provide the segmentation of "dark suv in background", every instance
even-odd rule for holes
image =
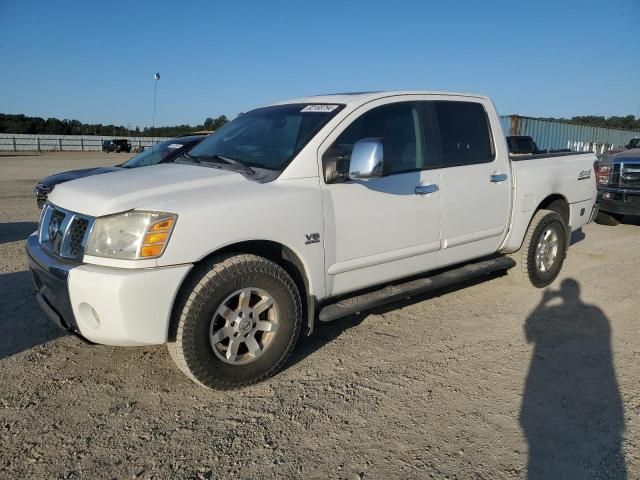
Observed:
[[[631,216],[640,217],[640,148],[631,148],[616,153],[604,155],[600,158],[597,173],[599,213],[595,220],[599,224],[614,226],[622,222],[624,216]],[[633,145],[638,145],[637,141]]]
[[[102,151],[106,153],[113,152],[117,153],[124,152],[131,153],[131,144],[128,140],[124,139],[114,139],[112,140],[104,140],[102,143]]]
[[[171,162],[183,154],[187,152],[205,138],[208,135],[185,135],[146,148],[145,150],[123,163],[112,167],[102,167],[72,170],[52,175],[44,178],[35,187],[36,198],[38,207],[42,209],[46,202],[49,194],[57,184],[89,176],[117,171],[123,169],[134,168],[153,165],[161,163]]]

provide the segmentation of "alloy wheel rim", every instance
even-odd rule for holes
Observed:
[[[216,310],[210,322],[209,339],[212,348],[217,357],[227,364],[240,365],[252,362],[260,358],[272,344],[278,329],[279,323],[278,307],[273,297],[267,291],[257,288],[251,287],[238,290],[227,297]]]
[[[559,236],[554,228],[548,227],[542,234],[536,248],[536,267],[540,272],[545,273],[549,272],[553,267],[557,259],[559,247]]]

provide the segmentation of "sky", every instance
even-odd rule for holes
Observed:
[[[640,0],[537,0],[532,2],[492,0],[354,1],[345,0],[287,1],[154,1],[116,2],[0,0],[0,112],[73,119],[88,123],[116,124],[142,127],[152,125],[155,75],[158,71],[156,125],[201,124],[206,117],[224,114],[233,119],[237,114],[274,101],[308,95],[337,92],[406,89],[458,91],[491,95],[500,114],[564,117],[579,115],[640,115]]]

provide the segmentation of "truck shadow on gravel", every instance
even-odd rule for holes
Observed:
[[[37,228],[38,224],[34,222],[14,222],[10,223],[0,223],[0,244],[23,240],[27,239]]]
[[[573,232],[572,233],[570,239],[570,245],[572,246],[582,241],[586,238],[586,236],[582,229],[582,228],[581,228]]]
[[[0,274],[0,360],[45,343],[65,334],[49,321],[39,307],[35,299],[33,283],[30,272],[26,271]]]
[[[621,223],[625,225],[640,226],[640,216],[627,216],[629,215],[622,217],[622,221]]]
[[[489,281],[494,278],[506,275],[506,272],[494,272],[485,276],[476,278],[461,282],[436,290],[395,302],[370,310],[365,311],[358,315],[351,315],[326,323],[316,321],[313,334],[308,337],[301,337],[289,360],[285,366],[285,370],[306,359],[350,329],[356,327],[366,320],[371,315],[382,315],[415,304],[435,298],[482,283]]]
[[[600,308],[581,302],[579,283],[571,278],[561,282],[560,290],[545,290],[540,303],[525,321],[525,340],[535,345],[523,395],[520,422],[529,446],[529,452],[527,480],[606,478],[623,480],[627,478],[622,442],[625,425],[623,406],[612,358],[610,322]]]

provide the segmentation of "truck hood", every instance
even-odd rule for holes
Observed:
[[[640,160],[640,149],[636,148],[632,149],[629,149],[612,155],[608,157],[612,161],[626,161],[633,160],[637,161]]]
[[[74,170],[58,173],[44,178],[38,183],[45,187],[51,188],[61,183],[89,176],[112,172],[120,169],[120,167],[115,166],[113,167],[101,167],[81,169]]]
[[[142,207],[156,203],[169,201],[174,198],[197,194],[206,191],[225,190],[231,187],[233,191],[255,184],[238,172],[194,165],[173,164],[169,163],[142,168],[124,169],[110,173],[82,178],[56,187],[49,197],[49,202],[66,209],[92,216],[103,216]]]

